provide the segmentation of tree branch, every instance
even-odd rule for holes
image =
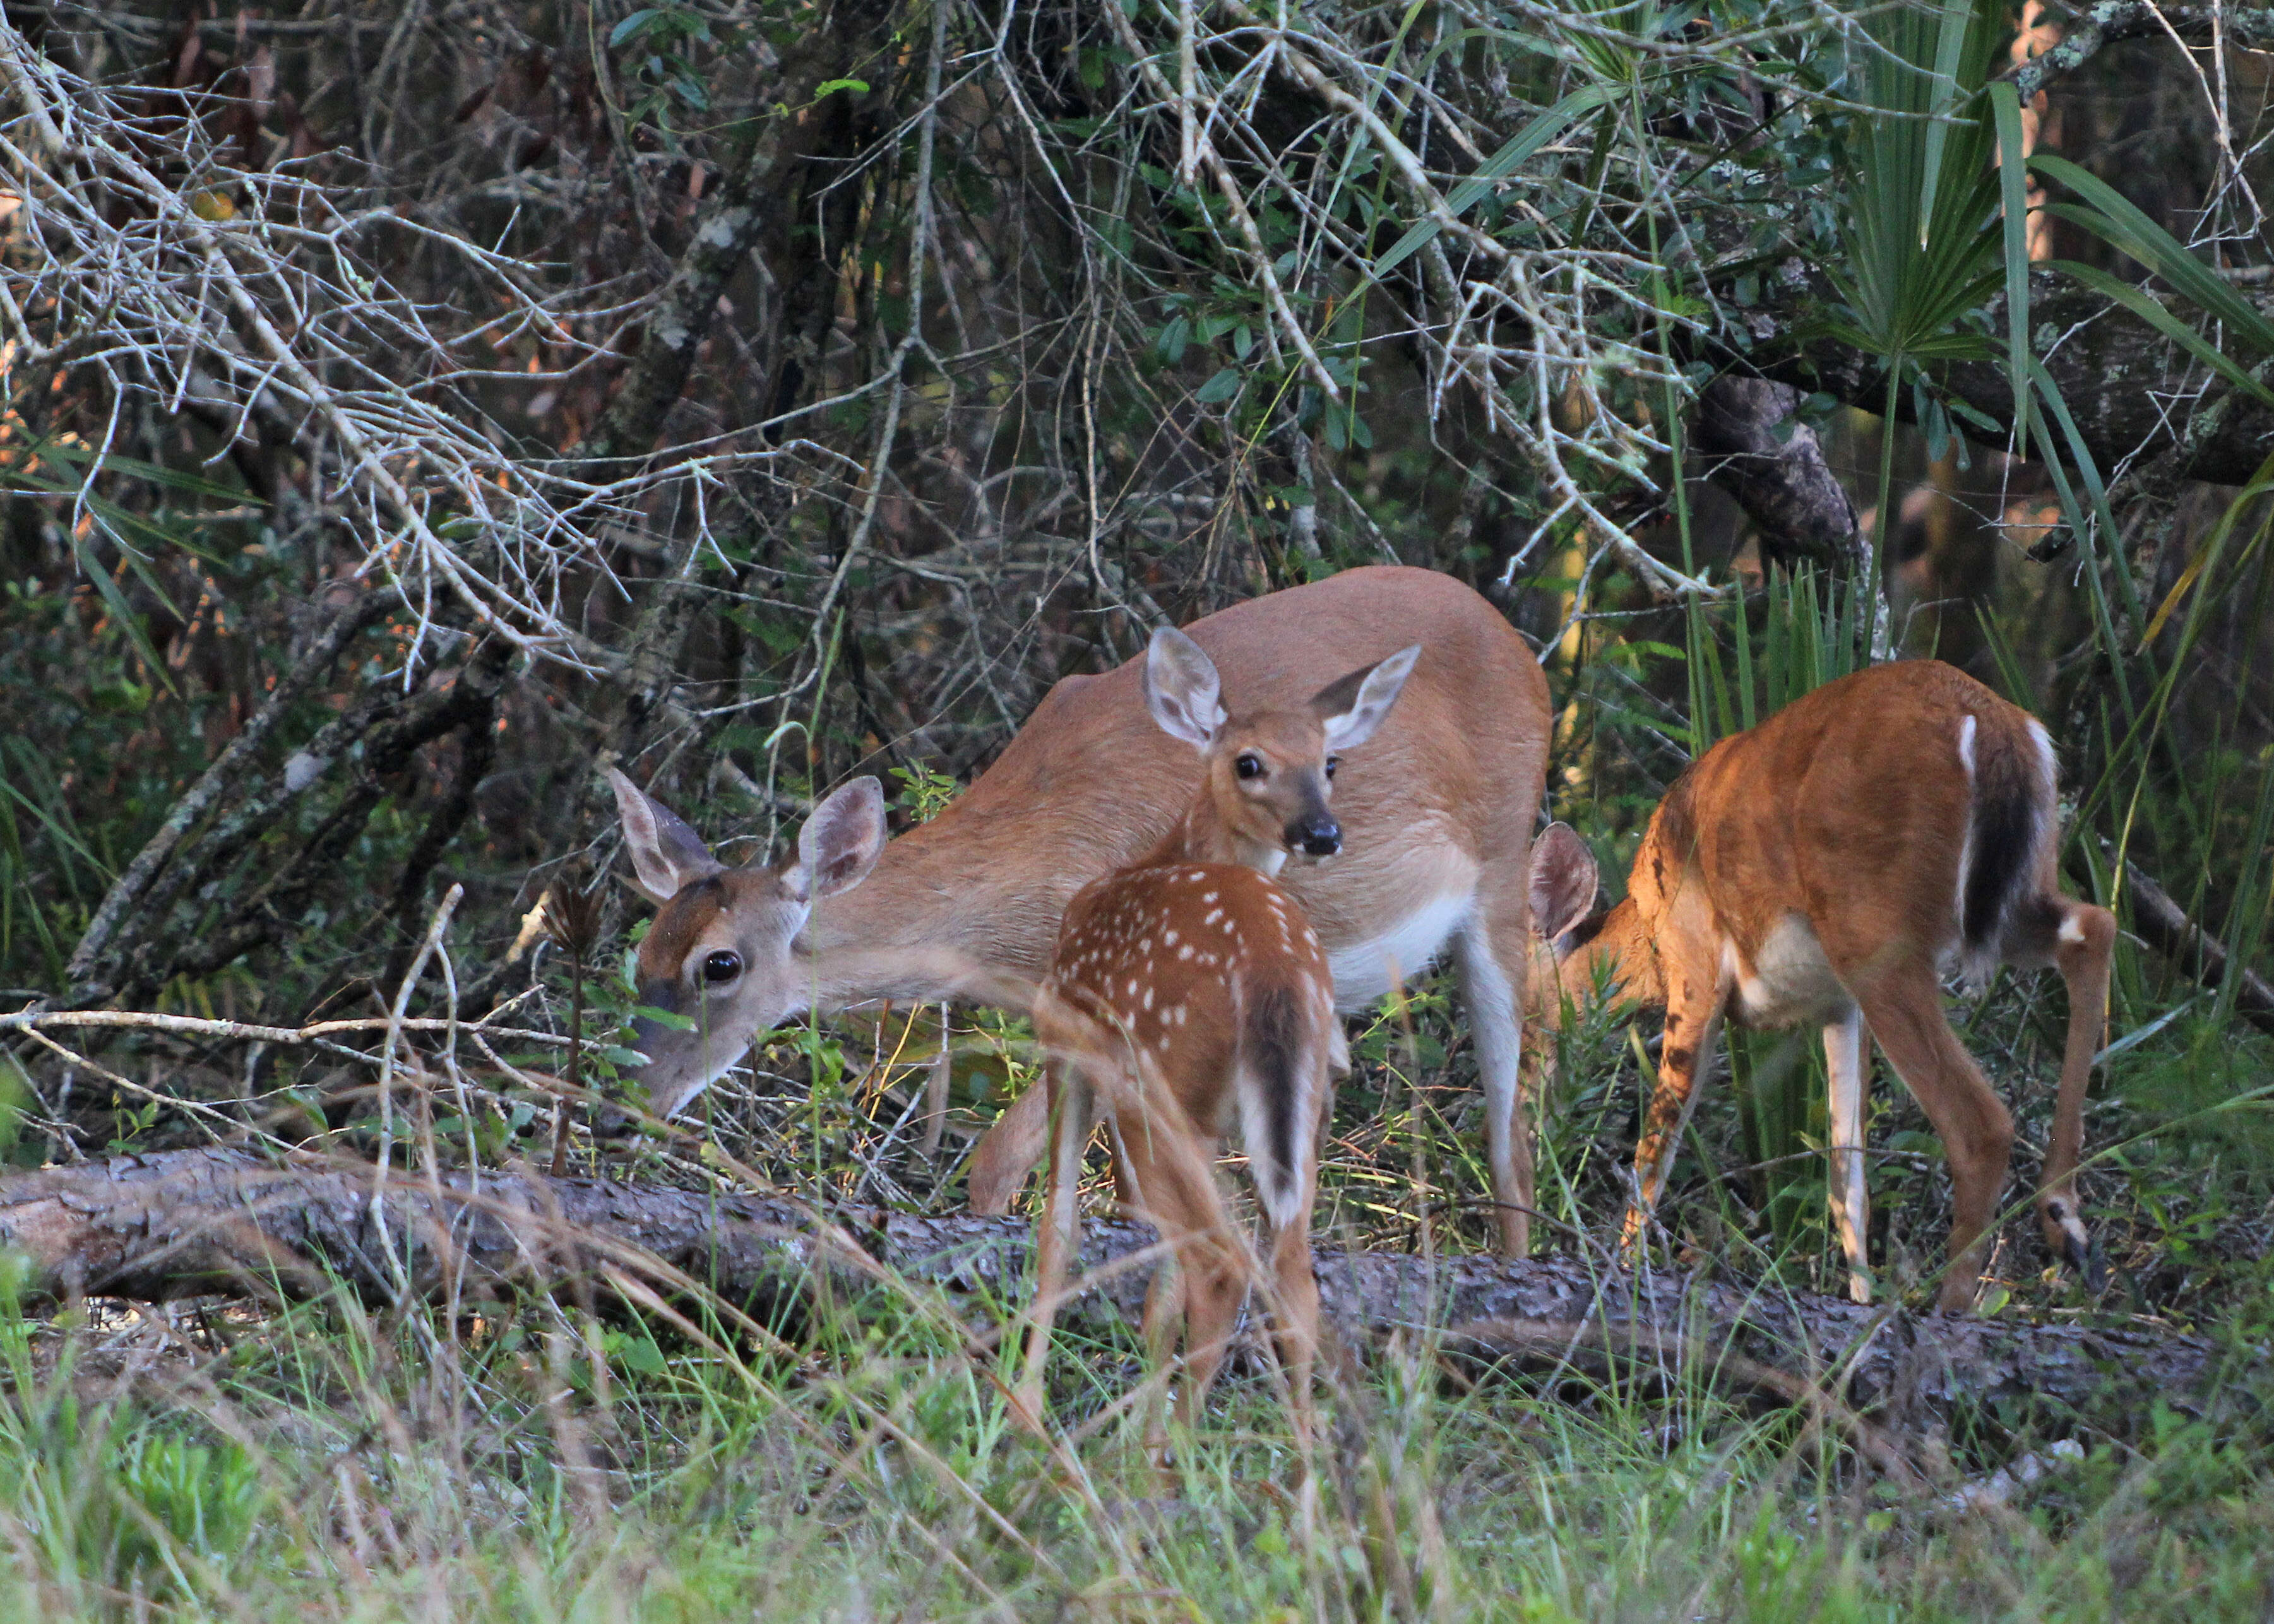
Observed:
[[[2226,949],[2218,938],[2196,924],[2154,878],[2128,860],[2124,864],[2125,891],[2132,906],[2132,925],[2150,945],[2209,989],[2223,988],[2232,967]],[[2247,965],[2241,968],[2234,999],[2236,1011],[2262,1030],[2274,1034],[2274,988]],[[2072,862],[2072,872],[2085,884],[2091,879],[2080,859]]]
[[[2215,11],[2210,6],[2157,4],[2149,0],[2102,0],[2057,19],[2063,32],[2062,42],[2014,71],[2010,77],[2023,104],[2028,103],[2053,79],[2072,71],[2108,44],[2132,38],[2177,34],[2187,39],[2206,38],[2213,32]],[[2262,49],[2274,42],[2274,9],[2226,8],[2221,17],[2226,39],[2236,45]]]
[[[2246,485],[2274,441],[2274,411],[2205,375],[2147,321],[2056,272],[2032,274],[2030,319],[2033,330],[2055,335],[2042,359],[2074,418],[2080,437],[2102,470],[2129,458],[2179,454],[2169,477],[2215,484]],[[1826,282],[1803,271],[1780,288],[1778,303],[1754,315],[1751,352],[1722,354],[1721,361],[1801,387],[1823,391],[1872,412],[1885,410],[1884,374],[1877,357],[1818,335],[1796,344],[1783,341],[1837,297]],[[2002,359],[1953,363],[1941,376],[1945,388],[2005,430],[2011,428],[2013,388]],[[1989,331],[2003,332],[2005,302],[2002,291],[1984,308]],[[2175,408],[2174,400],[2201,387],[2189,407]],[[1904,390],[1899,410],[1911,410],[1911,393]]]
[[[393,1300],[402,1267],[416,1292],[438,1292],[452,1274],[473,1291],[543,1289],[615,1270],[673,1292],[697,1280],[731,1302],[796,1309],[825,1281],[834,1298],[903,1282],[986,1334],[1025,1289],[1029,1226],[1019,1221],[845,1209],[823,1219],[788,1199],[543,1177],[527,1169],[380,1178],[370,1164],[305,1154],[279,1167],[241,1150],[207,1148],[51,1169],[0,1182],[0,1243],[28,1259],[27,1296],[49,1300],[91,1293],[154,1300],[199,1293],[315,1295],[340,1284],[373,1300]],[[1533,1342],[1531,1359],[1556,1365],[1623,1344],[1638,1358],[1677,1344],[1721,1350],[1814,1384],[1908,1426],[1983,1402],[2035,1398],[2104,1422],[2161,1402],[2204,1405],[2224,1371],[2218,1350],[2198,1339],[1901,1312],[1679,1273],[1630,1274],[1569,1259],[1435,1258],[1321,1250],[1317,1267],[1325,1312],[1344,1335],[1362,1340],[1433,1326],[1460,1333],[1515,1323],[1575,1327],[1561,1355]],[[1140,1314],[1154,1233],[1139,1225],[1100,1221],[1085,1226],[1081,1266],[1103,1282],[1061,1317],[1077,1322]]]
[[[1862,544],[1856,514],[1827,462],[1815,431],[1793,418],[1803,395],[1789,385],[1727,373],[1713,381],[1701,395],[1693,432],[1693,445],[1709,461],[1708,476],[1729,492],[1761,529],[1766,551],[1785,560],[1805,559],[1845,570],[1860,559]],[[1780,441],[1776,430],[1789,422],[1788,437]]]
[[[105,895],[66,966],[71,1001],[77,1005],[102,1002],[114,991],[102,969],[121,925],[145,903],[147,894],[176,853],[184,835],[248,770],[281,721],[356,637],[382,614],[403,602],[399,591],[390,586],[367,590],[339,610],[293,668],[280,679],[264,703],[190,789],[170,808],[163,823]]]

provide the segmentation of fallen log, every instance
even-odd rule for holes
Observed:
[[[150,1301],[213,1293],[302,1297],[343,1287],[376,1301],[435,1296],[452,1284],[464,1297],[628,1279],[666,1297],[698,1287],[763,1313],[806,1304],[821,1281],[841,1305],[876,1288],[919,1292],[975,1326],[992,1325],[1023,1294],[1029,1230],[1022,1221],[841,1208],[821,1217],[794,1200],[511,1171],[380,1174],[370,1163],[308,1154],[275,1162],[239,1149],[206,1148],[78,1164],[0,1179],[0,1245],[28,1261],[21,1291],[36,1302],[101,1295]],[[1623,1345],[1632,1360],[1671,1368],[1669,1348],[1788,1372],[1895,1425],[1939,1425],[1963,1408],[2021,1402],[2045,1414],[2123,1428],[2156,1402],[2207,1412],[2238,1375],[2263,1370],[2264,1350],[2225,1350],[2191,1336],[1908,1312],[1697,1274],[1620,1271],[1569,1258],[1423,1257],[1321,1248],[1316,1258],[1324,1311],[1345,1339],[1372,1342],[1395,1332],[1441,1334],[1449,1350],[1585,1369]],[[1150,1269],[1151,1229],[1098,1220],[1085,1226],[1082,1269],[1099,1272],[1096,1288],[1061,1313],[1062,1324],[1136,1316]]]

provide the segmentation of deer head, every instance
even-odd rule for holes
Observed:
[[[1204,753],[1206,781],[1184,826],[1196,846],[1216,845],[1216,857],[1276,874],[1291,853],[1318,862],[1340,853],[1342,830],[1329,808],[1329,785],[1338,766],[1337,752],[1364,743],[1386,718],[1421,651],[1418,643],[1328,684],[1303,705],[1229,717],[1222,703],[1218,674],[1206,653],[1185,634],[1165,627],[1153,634],[1142,681],[1148,707],[1161,728]]]
[[[798,941],[815,901],[856,886],[874,865],[886,841],[882,786],[871,776],[851,780],[818,804],[800,831],[794,854],[781,864],[731,868],[719,861],[684,822],[615,770],[609,772],[638,886],[660,909],[637,955],[636,995],[641,1004],[692,1022],[685,1028],[644,1018],[636,1023],[636,1045],[649,1060],[643,1074],[654,1115],[669,1119],[742,1055],[756,1036],[809,1002],[811,964]]]

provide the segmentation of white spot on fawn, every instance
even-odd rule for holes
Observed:
[[[2073,944],[2082,944],[2087,937],[2078,915],[2073,913],[2064,918],[2059,929],[2058,936],[2060,941]]]

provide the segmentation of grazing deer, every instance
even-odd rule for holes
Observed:
[[[1145,668],[1144,698],[1163,731],[1201,752],[1203,784],[1182,817],[1146,855],[1081,889],[1065,911],[1050,970],[1033,1005],[1036,1035],[1049,1054],[1050,1184],[1037,1242],[1037,1281],[1020,1400],[1029,1420],[1040,1421],[1050,1330],[1076,1239],[1076,1184],[1098,1103],[1114,1120],[1117,1169],[1130,1203],[1173,1247],[1176,1268],[1156,1270],[1145,1318],[1148,1344],[1162,1357],[1175,1320],[1185,1322],[1186,1355],[1179,1411],[1189,1423],[1212,1382],[1246,1291],[1248,1267],[1209,1172],[1216,1144],[1236,1122],[1269,1234],[1283,1363],[1301,1425],[1317,1340],[1318,1298],[1308,1238],[1320,1132],[1334,1073],[1349,1069],[1327,955],[1294,899],[1272,879],[1294,854],[1321,861],[1340,852],[1343,834],[1327,804],[1340,751],[1364,743],[1388,714],[1421,651],[1412,646],[1329,684],[1300,708],[1225,713],[1216,668],[1190,638],[1166,628],[1153,635]]]
[[[1452,578],[1417,568],[1369,566],[1235,605],[1187,628],[1231,690],[1259,709],[1295,707],[1352,664],[1427,642],[1400,700],[1400,724],[1351,757],[1354,778],[1337,808],[1351,852],[1333,863],[1288,869],[1280,881],[1302,906],[1329,957],[1339,1009],[1363,1009],[1449,950],[1458,974],[1485,1094],[1487,1152],[1503,1249],[1522,1251],[1527,1238],[1529,1138],[1517,1124],[1520,995],[1528,951],[1528,848],[1543,789],[1550,719],[1546,683],[1528,646],[1487,601]],[[680,860],[654,844],[640,884],[662,907],[636,966],[640,1000],[699,1018],[692,1030],[643,1027],[644,1076],[656,1115],[675,1116],[776,1022],[811,1006],[828,1011],[884,998],[911,1003],[954,996],[956,987],[923,971],[926,949],[995,971],[1037,978],[1048,965],[1061,915],[1075,891],[1150,849],[1190,803],[1202,777],[1197,755],[1148,718],[1136,660],[1111,672],[1059,680],[994,764],[940,815],[890,842],[862,885],[819,891],[780,953],[710,947],[746,929],[764,935],[782,917],[765,886],[708,887],[679,896]],[[1048,1146],[1046,1102],[1032,1089],[992,1129],[972,1160],[968,1190],[975,1211],[1001,1212]],[[697,883],[719,875],[690,831],[670,842]],[[627,833],[638,846],[637,808],[619,789]]]
[[[667,1064],[689,1047],[712,1042],[734,1019],[733,995],[756,983],[790,983],[802,967],[795,946],[817,902],[857,887],[885,849],[886,830],[883,788],[873,776],[852,779],[820,802],[800,831],[795,855],[781,866],[728,867],[718,861],[686,823],[614,768],[608,772],[639,890],[662,906],[637,956],[639,997],[648,1005],[696,1023],[684,1032],[643,1019],[639,1039],[652,1064]],[[655,1098],[659,1114],[668,1115],[695,1095],[692,1090],[664,1109],[667,1094]]]
[[[2074,1188],[2089,1070],[2104,1035],[2114,919],[2106,910],[2062,896],[2056,877],[2055,763],[2048,734],[2036,719],[1948,665],[1922,660],[1873,666],[1813,690],[1754,728],[1722,740],[1691,765],[1657,808],[1632,867],[1627,899],[1591,918],[1596,866],[1576,834],[1556,825],[1535,844],[1532,868],[1536,964],[1529,1007],[1552,1028],[1564,997],[1584,996],[1602,967],[1630,999],[1667,1011],[1659,1077],[1638,1146],[1625,1239],[1636,1241],[1660,1193],[1722,1019],[1772,1028],[1811,1021],[1820,1026],[1830,1079],[1831,1207],[1856,1301],[1868,1301],[1864,1126],[1866,1027],[1925,1112],[1945,1147],[1953,1185],[1951,1259],[1939,1305],[1953,1312],[1971,1306],[2009,1160],[2012,1117],[1944,1017],[1939,977],[1954,967],[1977,987],[1998,965],[2059,967],[2070,999],[2066,1052],[2037,1208],[2048,1245],[2092,1278],[2088,1237]]]

